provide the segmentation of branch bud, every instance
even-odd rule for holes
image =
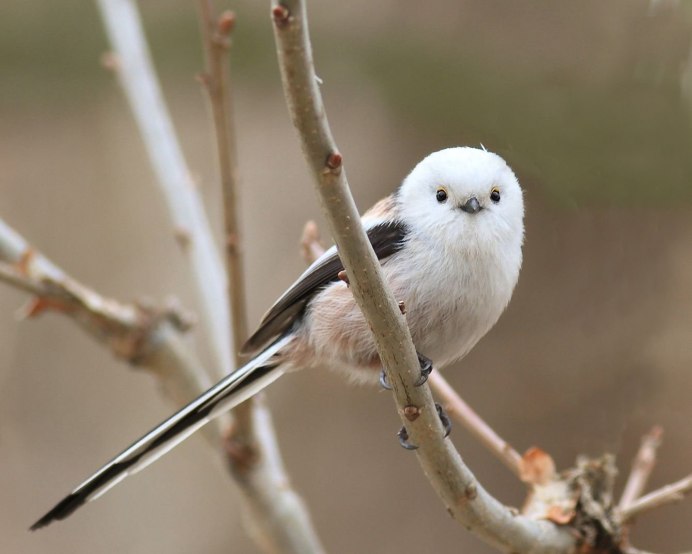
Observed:
[[[286,26],[289,22],[290,16],[290,11],[284,5],[279,4],[272,8],[272,17],[277,27],[281,28]]]
[[[225,10],[219,17],[217,21],[217,30],[220,35],[224,37],[229,35],[233,30],[235,26],[236,20],[236,16],[234,12],[230,10]]]

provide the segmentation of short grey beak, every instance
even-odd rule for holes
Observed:
[[[472,214],[478,213],[482,208],[477,198],[472,196],[468,199],[466,203],[459,207],[461,210],[467,213]]]

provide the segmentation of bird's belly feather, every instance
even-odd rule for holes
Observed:
[[[393,256],[383,265],[384,275],[397,300],[404,302],[409,327],[417,351],[431,359],[436,368],[440,368],[464,356],[496,322],[510,298],[516,279],[511,275],[498,275],[497,266],[492,259],[477,259],[472,263],[428,249],[424,252],[421,244],[419,252],[411,253],[419,262],[415,268],[404,266],[408,258],[398,254]],[[302,329],[319,365],[340,366],[347,369],[367,369],[375,377],[380,364],[371,331],[346,284],[339,281],[330,285],[314,297],[308,309]]]

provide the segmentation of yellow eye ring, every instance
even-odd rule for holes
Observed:
[[[438,187],[437,191],[436,192],[436,198],[439,203],[445,203],[448,197],[448,193],[444,187]]]
[[[500,191],[498,187],[495,186],[491,188],[490,194],[490,198],[494,203],[498,203],[500,201],[501,197]]]

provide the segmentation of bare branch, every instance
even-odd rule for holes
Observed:
[[[226,443],[228,449],[227,458],[232,461],[233,474],[243,493],[245,525],[251,537],[264,550],[271,553],[320,554],[325,551],[314,529],[308,510],[300,496],[295,492],[286,473],[276,439],[270,412],[265,405],[263,395],[256,396],[250,416],[254,418],[253,425],[255,432],[257,448],[250,450],[251,459],[247,459],[248,450],[242,449],[238,451],[233,429],[229,431],[230,441]]]
[[[233,410],[234,421],[226,436],[226,455],[229,468],[242,490],[246,527],[254,541],[267,552],[321,553],[323,549],[312,525],[308,511],[299,495],[292,489],[280,454],[269,410],[260,399],[250,399]],[[228,338],[232,342],[237,367],[242,364],[238,354],[247,335],[247,317],[245,285],[237,200],[237,162],[232,115],[229,63],[230,37],[236,17],[229,10],[216,17],[210,0],[199,0],[200,21],[206,56],[206,71],[201,80],[208,93],[215,133],[223,199],[224,226],[226,245],[226,269],[228,277],[228,295],[233,334]]]
[[[216,379],[231,371],[230,325],[226,297],[226,277],[201,200],[196,191],[170,119],[152,64],[135,0],[97,0],[117,61],[113,66],[128,100],[146,147],[161,190],[166,200],[171,216],[175,235],[182,250],[189,258],[197,290],[202,303],[202,320],[213,350]]]
[[[133,304],[128,304],[104,297],[73,279],[33,248],[17,233],[0,219],[0,279],[14,287],[34,295],[24,312],[25,317],[35,317],[49,310],[68,316],[87,332],[106,346],[117,356],[156,375],[167,397],[180,406],[207,389],[211,385],[206,372],[196,358],[189,351],[180,334],[189,327],[188,318],[176,308],[159,309]],[[219,443],[219,432],[217,426],[209,426],[204,435],[216,449]]]
[[[429,378],[430,385],[437,395],[443,402],[449,415],[460,423],[482,444],[487,448],[518,477],[520,477],[520,468],[521,456],[508,442],[503,439],[467,404],[449,384],[439,372],[433,372]]]
[[[17,267],[5,262],[0,262],[0,280],[18,289],[28,293],[36,295],[45,294],[45,289],[41,286],[33,281],[20,271]]]
[[[229,10],[216,17],[210,0],[198,0],[200,23],[206,59],[206,70],[200,80],[208,93],[216,140],[223,205],[228,308],[231,315],[231,334],[229,338],[234,355],[235,367],[241,367],[242,361],[239,352],[247,336],[247,312],[243,262],[237,203],[237,160],[232,119],[230,78],[229,73],[229,54],[232,30],[235,24],[235,15]],[[251,413],[253,403],[251,399],[234,409],[236,440],[246,448],[252,448],[255,442],[252,426],[254,420]]]
[[[288,107],[301,139],[304,153],[315,177],[315,185],[342,261],[346,267],[354,296],[369,323],[374,335],[378,351],[393,389],[400,416],[408,429],[411,440],[418,446],[417,455],[427,477],[453,517],[484,540],[505,551],[520,552],[568,552],[574,549],[574,538],[565,530],[543,521],[534,521],[515,514],[488,494],[465,465],[450,441],[445,439],[429,387],[414,385],[419,375],[419,365],[407,325],[396,300],[383,281],[380,267],[359,221],[359,216],[349,190],[341,158],[330,132],[313,65],[304,3],[299,0],[273,0],[272,13],[279,60]],[[420,415],[411,422],[405,416],[405,409],[413,406]]]
[[[244,271],[237,202],[237,158],[234,137],[231,103],[231,91],[229,73],[229,59],[230,37],[235,21],[234,13],[227,11],[216,18],[210,0],[199,0],[200,21],[206,56],[206,71],[201,80],[208,92],[215,132],[222,190],[226,255],[226,268],[228,279],[229,312],[231,313],[233,350],[236,354],[236,365],[240,365],[241,361],[238,354],[247,336],[247,315]]]
[[[692,474],[682,479],[643,496],[632,502],[620,511],[620,517],[622,522],[627,522],[646,512],[667,504],[683,500],[685,496],[692,491]]]
[[[657,450],[661,443],[663,433],[663,429],[659,426],[654,426],[647,434],[643,436],[640,447],[633,461],[632,468],[622,494],[619,504],[619,510],[627,509],[626,508],[642,495],[656,462],[656,456]]]

